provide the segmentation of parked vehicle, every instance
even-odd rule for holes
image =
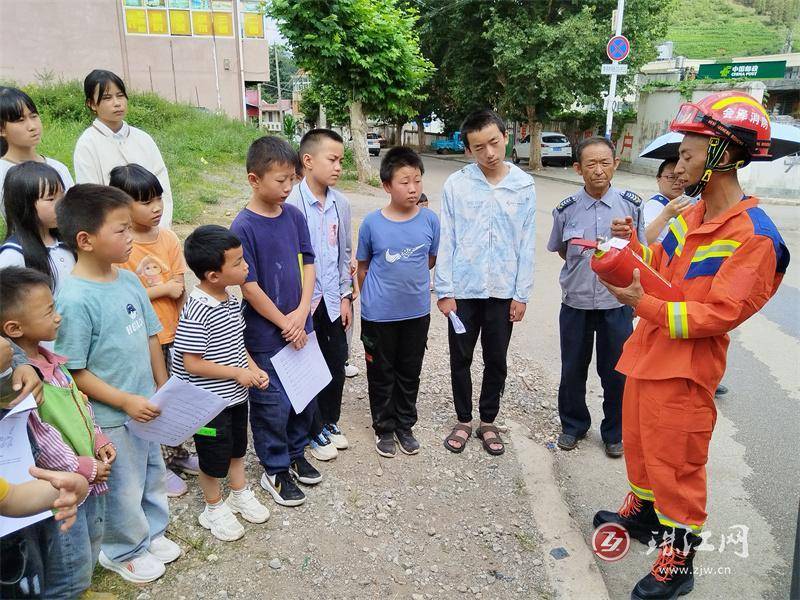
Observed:
[[[381,149],[380,143],[378,137],[372,137],[378,134],[373,134],[367,133],[367,143],[368,151],[370,155],[379,156]]]
[[[387,141],[382,135],[378,133],[371,132],[367,134],[368,139],[377,139],[381,148],[385,148],[387,145]]]
[[[542,132],[542,143],[541,147],[543,164],[550,163],[554,163],[566,166],[573,163],[572,148],[568,138],[562,134],[557,132]],[[521,141],[516,143],[513,148],[511,158],[516,165],[522,160],[530,161],[530,134]]]
[[[461,132],[455,131],[450,138],[437,140],[432,143],[431,147],[435,150],[437,154],[458,153],[465,153],[465,148],[463,142],[461,139]]]

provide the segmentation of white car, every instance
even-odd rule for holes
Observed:
[[[551,162],[566,166],[573,163],[572,148],[568,138],[562,134],[557,132],[542,132],[542,162],[545,163]],[[516,165],[522,160],[530,161],[530,134],[521,141],[514,144],[512,152],[512,160]]]

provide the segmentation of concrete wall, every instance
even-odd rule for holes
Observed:
[[[236,38],[216,37],[216,43],[209,37],[130,35],[122,34],[119,0],[39,0],[35,2],[21,2],[17,0],[0,0],[0,79],[24,84],[36,81],[37,76],[53,73],[57,78],[82,80],[93,68],[107,68],[121,75],[131,89],[153,91],[170,100],[176,100],[215,111],[219,108],[233,118],[242,118],[243,112]],[[268,45],[266,40],[245,39],[242,43],[242,51],[245,81],[269,81]],[[217,69],[213,68],[215,50]]]
[[[639,98],[637,123],[626,123],[617,142],[617,150],[622,160],[622,169],[641,174],[654,175],[661,161],[638,157],[642,150],[655,139],[668,131],[669,124],[678,111],[680,105],[687,100],[678,92],[666,88],[641,93]],[[800,165],[792,166],[791,159],[754,163],[740,171],[740,181],[747,192],[765,197],[800,199]],[[763,99],[765,87],[761,81],[743,82],[734,88],[749,94],[759,101]],[[697,88],[693,91],[691,101],[696,102],[716,91],[732,89],[728,84],[711,84]]]

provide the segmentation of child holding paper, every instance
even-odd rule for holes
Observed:
[[[306,485],[314,485],[322,481],[322,476],[304,457],[312,416],[313,403],[298,415],[295,411],[270,359],[289,343],[300,349],[304,346],[311,331],[310,307],[315,283],[314,254],[303,213],[294,206],[284,204],[291,191],[298,155],[285,140],[272,136],[265,136],[253,142],[248,151],[246,167],[252,192],[248,204],[234,219],[230,229],[241,239],[244,258],[250,269],[241,290],[246,303],[243,311],[246,327],[244,337],[246,347],[257,366],[269,374],[269,386],[264,389],[250,387],[250,420],[255,450],[266,471],[259,482],[279,505],[297,506],[305,502],[305,495],[295,483],[295,479]]]
[[[255,364],[245,348],[244,337],[245,324],[239,300],[227,291],[227,286],[243,285],[248,272],[248,266],[244,259],[241,241],[226,228],[216,225],[205,225],[196,229],[185,241],[184,250],[187,263],[201,281],[189,296],[181,313],[175,337],[173,369],[177,377],[218,395],[228,401],[228,406],[194,435],[200,466],[199,481],[207,504],[198,518],[201,525],[222,541],[232,541],[244,536],[244,530],[234,513],[253,523],[264,523],[269,517],[269,510],[260,503],[247,485],[244,458],[247,450],[248,388],[266,389],[270,377]],[[231,493],[223,503],[220,479],[228,477]]]
[[[90,587],[93,568],[97,560],[102,537],[107,481],[115,456],[114,446],[95,423],[91,407],[63,366],[66,359],[50,352],[42,346],[43,342],[55,340],[61,321],[60,315],[55,311],[50,277],[31,268],[9,267],[0,271],[0,328],[3,335],[13,340],[25,352],[28,362],[41,373],[44,383],[43,401],[28,417],[29,432],[38,449],[35,460],[39,467],[59,471],[76,472],[89,482],[89,497],[78,507],[75,525],[65,534],[60,531],[60,524],[50,519],[43,524],[47,550],[43,555],[45,570],[44,594],[49,598],[75,598]]]
[[[136,274],[113,266],[127,261],[132,247],[130,197],[119,189],[92,184],[80,184],[70,189],[56,208],[57,224],[64,241],[78,254],[76,266],[59,293],[56,304],[63,319],[56,342],[56,352],[68,357],[66,365],[80,390],[89,397],[98,423],[117,449],[117,457],[108,481],[110,491],[106,499],[105,530],[99,560],[102,566],[135,583],[154,581],[165,572],[164,564],[179,558],[181,548],[164,536],[169,517],[165,485],[165,467],[158,444],[137,438],[124,426],[129,417],[143,423],[158,417],[159,409],[147,400],[167,378],[163,355],[157,335],[162,327]]]
[[[440,233],[439,221],[436,214],[418,204],[424,166],[416,152],[407,147],[395,147],[388,152],[381,163],[380,174],[384,189],[390,196],[389,205],[367,215],[360,227],[357,253],[359,286],[361,290],[361,337],[365,350],[370,405],[378,455],[392,457],[396,454],[395,436],[404,454],[416,454],[420,447],[411,430],[417,420],[416,403],[430,320],[430,270],[435,265]]]

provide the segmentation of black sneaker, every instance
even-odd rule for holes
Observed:
[[[393,458],[396,453],[396,445],[393,433],[384,433],[376,435],[376,450],[379,455],[389,458]]]
[[[313,467],[304,456],[299,456],[290,464],[290,472],[299,482],[308,485],[315,485],[322,481],[323,477],[320,472]]]
[[[305,495],[295,483],[288,471],[283,471],[271,476],[264,473],[261,478],[260,483],[261,487],[271,494],[276,503],[283,506],[291,507],[298,506],[304,503],[306,499]]]
[[[420,444],[414,436],[411,430],[397,430],[395,434],[401,450],[404,454],[410,455],[417,454],[420,449]]]

